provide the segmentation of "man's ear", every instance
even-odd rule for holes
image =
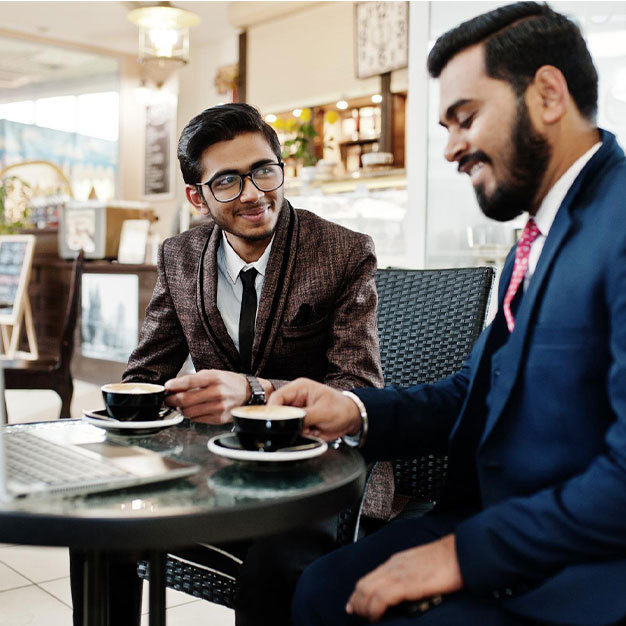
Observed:
[[[536,73],[530,87],[534,92],[534,99],[536,107],[535,112],[545,125],[550,125],[560,121],[567,111],[569,106],[570,96],[566,79],[559,69],[550,65],[544,65],[539,68]]]
[[[209,210],[207,205],[202,194],[199,190],[197,186],[187,184],[185,189],[186,197],[189,202],[196,210],[200,211],[203,215],[208,216],[209,214]]]

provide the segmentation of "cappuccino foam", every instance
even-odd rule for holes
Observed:
[[[284,420],[304,417],[306,413],[302,408],[287,406],[248,405],[232,409],[231,413],[234,417],[238,417],[265,420]]]
[[[156,393],[164,391],[164,386],[156,384],[146,383],[116,383],[112,384],[108,384],[101,387],[101,391],[112,393],[137,394],[141,394]]]

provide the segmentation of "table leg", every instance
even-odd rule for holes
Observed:
[[[108,564],[108,559],[104,553],[95,551],[91,551],[86,554],[83,583],[84,587],[84,616],[83,620],[84,626],[109,626],[108,607],[108,573],[109,569]]]
[[[166,581],[165,571],[166,559],[166,553],[154,551],[149,554],[149,569],[150,573],[149,586],[149,626],[166,626],[166,617],[165,613],[166,605],[165,601]]]

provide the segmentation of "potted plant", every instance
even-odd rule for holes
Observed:
[[[304,108],[298,118],[290,118],[285,124],[285,132],[290,133],[295,132],[295,136],[285,141],[284,145],[283,158],[293,158],[300,164],[301,168],[299,174],[305,178],[312,179],[314,176],[314,169],[305,169],[314,167],[318,160],[315,154],[314,138],[318,135],[312,123],[312,111],[308,108]]]

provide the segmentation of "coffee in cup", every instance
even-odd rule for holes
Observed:
[[[107,412],[109,416],[121,421],[151,421],[161,419],[176,409],[169,407],[162,407],[165,395],[165,386],[157,384],[136,382],[128,383],[115,383],[104,385],[101,389]]]
[[[248,405],[232,409],[231,412],[237,436],[242,447],[247,450],[264,451],[270,452],[293,445],[302,431],[304,420],[306,413],[302,408],[283,406]]]

